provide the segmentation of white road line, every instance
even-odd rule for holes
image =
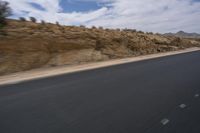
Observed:
[[[199,94],[195,94],[195,96],[193,97],[198,98],[199,96]]]
[[[164,118],[166,119],[162,119],[161,122],[161,124],[164,125],[168,124],[170,121],[171,120]]]
[[[187,105],[186,104],[182,104],[178,106],[183,109],[184,107],[185,109]]]

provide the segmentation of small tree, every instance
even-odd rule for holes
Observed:
[[[107,31],[110,31],[110,29],[108,28],[104,29]]]
[[[18,18],[21,20],[19,21],[25,21],[27,20],[23,17]]]
[[[130,30],[133,32],[137,32],[137,30],[135,29]]]
[[[86,28],[86,26],[82,25],[79,26],[82,28]]]
[[[56,25],[59,26],[60,26],[59,22],[57,21],[56,20]]]
[[[0,28],[4,27],[6,24],[6,17],[10,16],[11,14],[11,8],[9,7],[9,3],[4,1],[2,1],[0,0]]]
[[[32,17],[30,17],[30,20],[35,23],[37,22],[36,18]]]
[[[92,29],[96,29],[96,27],[94,26],[92,26]]]
[[[121,31],[121,29],[119,28],[117,28],[116,31]]]
[[[142,31],[138,31],[138,33],[144,34],[144,32]]]
[[[153,35],[153,32],[148,32],[148,34]]]
[[[98,29],[103,30],[103,27],[101,26],[98,27],[100,28]]]
[[[41,20],[41,24],[45,25],[46,22],[43,20]]]

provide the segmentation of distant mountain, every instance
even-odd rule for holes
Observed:
[[[176,33],[167,33],[163,35],[170,36],[175,36],[183,38],[200,38],[200,34],[196,33],[187,33],[183,31],[180,31]]]

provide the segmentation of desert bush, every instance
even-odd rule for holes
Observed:
[[[47,23],[43,20],[41,20],[41,24],[45,25]]]
[[[124,29],[124,31],[129,32],[137,32],[137,30],[135,29]]]
[[[23,17],[20,17],[19,20],[21,21],[25,21],[27,20]]]
[[[116,31],[121,31],[120,28],[117,28]]]
[[[160,36],[162,34],[159,33],[154,34]]]
[[[96,29],[96,27],[94,26],[92,26],[92,29]]]
[[[137,32],[137,30],[135,29],[130,30],[133,32]]]
[[[153,32],[147,32],[147,34],[153,35]]]
[[[60,26],[59,22],[57,21],[56,20],[56,25],[59,26]]]
[[[101,30],[103,30],[103,27],[101,26],[98,28]]]
[[[129,29],[125,28],[124,30],[123,28],[123,31],[128,32],[136,32],[136,29]]]
[[[85,28],[87,26],[81,25],[80,26],[81,28]]]
[[[35,23],[37,22],[36,18],[32,17],[30,17],[30,20]]]
[[[144,32],[142,31],[138,31],[138,33],[140,33],[144,34]]]
[[[108,28],[104,29],[107,31],[110,31],[110,29]]]
[[[6,24],[6,17],[10,16],[11,14],[11,8],[9,7],[9,3],[5,1],[2,1],[0,0],[0,28],[4,27]]]
[[[126,31],[127,31],[127,28],[125,28],[121,30]]]

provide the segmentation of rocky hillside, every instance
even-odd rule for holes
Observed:
[[[164,35],[169,36],[174,36],[182,38],[195,38],[193,39],[198,38],[200,39],[200,34],[194,33],[187,33],[183,31],[180,31],[176,33],[167,33]]]
[[[176,38],[178,37],[168,37],[158,34],[138,32],[131,30],[125,30],[121,31],[119,30],[96,28],[94,27],[89,29],[83,26],[79,27],[67,26],[62,26],[51,24],[38,24],[30,22],[24,22],[13,20],[9,20],[7,27],[0,31],[0,75],[21,71],[33,69],[33,68],[48,67],[63,65],[73,65],[83,63],[99,61],[125,57],[136,56],[155,53],[169,51],[191,47],[196,46],[200,46],[198,41]]]

